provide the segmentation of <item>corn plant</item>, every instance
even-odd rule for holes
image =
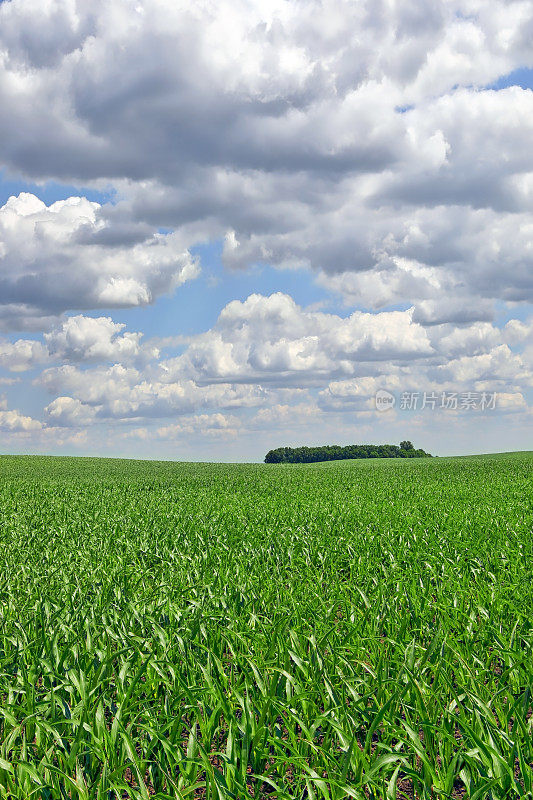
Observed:
[[[281,800],[372,800],[533,799],[533,581],[533,454],[513,454],[479,458],[340,462],[312,465],[220,465],[0,456],[0,798],[60,800],[277,798]]]

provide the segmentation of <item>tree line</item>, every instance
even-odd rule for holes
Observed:
[[[367,444],[342,446],[336,445],[330,445],[311,447],[302,446],[297,448],[285,447],[270,450],[265,457],[265,463],[307,463],[336,460],[372,458],[420,458],[431,457],[431,454],[421,449],[415,449],[412,443],[406,440],[401,442],[399,446],[390,444],[380,445]]]

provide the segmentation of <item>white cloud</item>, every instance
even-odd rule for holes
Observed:
[[[49,362],[116,362],[127,363],[136,362],[143,363],[159,356],[159,349],[151,344],[143,345],[141,341],[143,334],[139,332],[126,332],[124,323],[116,323],[109,317],[100,317],[94,318],[81,315],[77,315],[64,320],[50,331],[44,334],[44,344],[36,340],[28,339],[19,339],[12,342],[0,340],[0,367],[15,372],[21,372]]]
[[[514,86],[497,92],[485,88],[500,76],[532,63],[530,43],[533,27],[530,0],[466,1],[457,5],[444,0],[428,5],[417,0],[380,7],[371,0],[288,3],[199,2],[190,7],[164,0],[142,0],[134,10],[126,0],[44,3],[22,0],[0,4],[0,47],[4,74],[0,102],[7,111],[0,121],[0,160],[13,170],[37,179],[45,177],[117,187],[121,201],[112,209],[72,197],[57,218],[70,216],[60,253],[51,245],[52,225],[38,224],[54,255],[93,266],[86,286],[78,270],[66,276],[51,269],[44,284],[34,273],[8,283],[3,314],[12,326],[22,313],[28,326],[55,313],[56,307],[77,309],[145,304],[195,273],[186,249],[195,242],[225,237],[225,261],[235,268],[263,260],[281,267],[304,265],[324,273],[323,285],[345,292],[347,301],[378,308],[401,302],[417,305],[417,320],[431,323],[474,320],[476,299],[483,298],[479,319],[489,319],[492,299],[532,300],[530,212],[533,206],[533,163],[531,151],[533,92]],[[178,240],[151,233],[162,225],[180,231]],[[19,201],[31,218],[44,212],[34,201]],[[410,270],[397,261],[410,260]]]
[[[11,433],[25,433],[42,430],[43,426],[41,422],[31,417],[25,415],[16,410],[9,410],[5,409],[0,411],[0,431]]]
[[[390,392],[395,391],[400,391],[402,387],[400,375],[389,373],[385,376],[367,376],[346,380],[330,382],[325,388],[319,392],[318,399],[320,408],[326,411],[342,411],[347,410],[364,413],[375,409],[375,395],[378,390],[385,389]]]
[[[182,356],[162,363],[166,380],[182,375],[204,381],[270,382],[282,385],[288,381],[302,382],[322,380],[335,374],[353,375],[356,363],[389,360],[423,358],[433,353],[426,331],[413,321],[411,312],[384,312],[378,315],[356,312],[346,318],[326,313],[305,311],[288,295],[276,293],[268,297],[256,294],[249,296],[244,302],[232,301],[222,310],[213,330],[191,338],[189,346]]]
[[[369,313],[355,312],[346,317],[303,309],[288,295],[277,293],[268,297],[255,294],[242,301],[233,301],[224,308],[212,329],[188,339],[182,356],[160,360],[156,356],[134,366],[123,363],[87,368],[69,364],[47,368],[35,382],[57,397],[44,409],[48,421],[59,426],[84,426],[98,421],[180,417],[173,427],[176,435],[218,431],[216,420],[228,419],[222,412],[233,409],[243,424],[240,431],[292,426],[306,424],[323,412],[348,412],[366,416],[375,414],[375,393],[380,389],[391,391],[474,391],[522,393],[533,385],[533,350],[527,343],[533,340],[529,324],[512,319],[502,330],[489,323],[476,322],[468,325],[438,324],[427,329],[414,321],[412,311]],[[92,320],[86,331],[85,319],[72,318],[74,323],[56,331],[63,354],[76,345],[70,359],[89,360],[91,340],[96,342],[100,357],[104,357],[117,338],[128,336],[108,318]],[[518,341],[524,352],[513,350],[509,344]],[[245,410],[258,409],[246,422]],[[171,436],[172,424],[164,428]],[[231,431],[238,430],[232,419]],[[199,420],[196,430],[191,420]]]
[[[296,404],[280,403],[276,403],[266,408],[260,409],[253,417],[250,422],[251,427],[266,428],[273,426],[279,427],[307,425],[314,420],[318,414],[318,408],[312,403],[301,402]]]
[[[25,172],[74,178],[127,176],[136,180],[158,175],[165,181],[183,174],[191,163],[234,163],[240,167],[291,166],[319,168],[330,165],[387,160],[390,140],[371,104],[374,91],[362,109],[357,108],[357,91],[364,93],[368,85],[386,86],[395,104],[421,103],[458,85],[485,84],[531,60],[528,33],[531,29],[530,4],[522,2],[464,3],[460,7],[443,0],[432,5],[415,2],[389,4],[385,13],[370,0],[355,4],[346,0],[308,1],[294,5],[277,0],[267,3],[222,0],[214,6],[203,0],[190,6],[165,0],[142,0],[134,10],[128,0],[44,3],[21,0],[0,7],[0,44],[5,72],[2,105],[12,110],[0,127],[3,161]],[[39,123],[41,136],[38,144],[34,134]]]
[[[500,344],[488,352],[477,355],[460,357],[440,366],[438,372],[442,379],[462,384],[469,382],[483,387],[490,391],[498,388],[503,385],[533,385],[533,375],[519,354],[515,353],[505,344]]]
[[[360,305],[377,309],[399,303],[413,303],[420,322],[463,321],[489,318],[494,299],[533,302],[532,257],[530,244],[533,233],[530,211],[501,211],[490,208],[472,208],[468,197],[464,206],[459,205],[413,206],[407,201],[393,203],[391,198],[383,198],[376,207],[354,187],[343,196],[329,198],[333,207],[305,209],[291,230],[284,229],[239,236],[240,244],[233,250],[224,250],[228,266],[243,267],[250,263],[267,261],[282,266],[305,266],[319,270],[318,281],[325,288],[340,293],[350,305]],[[428,184],[439,183],[440,177],[425,176]],[[463,165],[460,170],[461,180],[465,170]]]
[[[49,320],[67,310],[144,305],[197,276],[198,266],[176,234],[153,234],[143,225],[129,223],[124,226],[116,225],[106,216],[109,212],[101,206],[82,197],[73,197],[47,206],[32,194],[24,193],[10,198],[0,209],[0,263],[2,270],[0,281],[0,322],[4,319],[4,326],[32,327],[41,316],[43,328],[49,325]]]
[[[74,427],[90,425],[94,420],[95,416],[95,409],[91,406],[80,402],[80,400],[66,396],[60,396],[51,402],[44,410],[51,424],[63,427]]]
[[[45,333],[44,337],[51,358],[72,362],[80,361],[92,361],[99,362],[104,361],[127,362],[138,358],[141,353],[141,333],[123,332],[126,324],[114,322],[110,317],[93,318],[80,315],[67,318],[59,327],[49,333]],[[158,355],[157,349],[150,348],[145,354],[153,357]]]
[[[138,370],[117,365],[107,368],[98,368],[82,370],[73,366],[65,366],[44,370],[37,382],[52,393],[71,396],[82,403],[93,407],[96,412],[95,418],[110,418],[125,419],[145,416],[150,417],[166,417],[190,413],[200,409],[217,408],[240,408],[257,406],[265,400],[265,393],[260,387],[233,385],[229,383],[202,386],[191,380],[183,380],[164,383],[160,381],[146,380]]]
[[[461,327],[457,327],[450,325],[440,326],[435,333],[434,346],[444,357],[473,356],[485,353],[502,343],[503,334],[501,330],[486,322],[477,322],[473,324]]]
[[[499,410],[509,411],[513,412],[518,411],[527,411],[528,409],[527,403],[521,392],[509,393],[504,393],[502,392],[497,394],[497,406]]]
[[[533,197],[533,92],[516,86],[493,92],[489,84],[520,67],[533,67],[531,0],[391,2],[332,0],[317,1],[200,0],[192,5],[168,0],[42,0],[19,0],[0,4],[0,163],[10,177],[53,181],[114,193],[114,203],[98,204],[77,195],[49,206],[27,192],[0,207],[0,329],[43,332],[43,342],[27,338],[0,343],[0,366],[13,372],[47,366],[37,383],[52,395],[39,434],[43,442],[67,442],[91,425],[138,418],[171,419],[176,438],[244,429],[231,419],[240,413],[256,431],[300,420],[372,413],[372,398],[377,388],[479,388],[496,389],[519,414],[527,401],[533,368],[532,324],[513,319],[502,328],[495,323],[517,304],[533,303],[532,223]],[[210,330],[184,340],[176,328],[182,355],[164,361],[152,343],[103,312],[153,303],[200,273],[191,247],[221,241],[227,270],[247,270],[256,263],[303,270],[298,274],[345,304],[346,316],[300,307],[288,294],[263,295],[259,269],[255,294],[227,304]]]
[[[40,342],[33,340],[17,340],[14,342],[0,341],[0,367],[15,372],[21,372],[32,368],[47,361],[48,359],[48,351]]]
[[[157,436],[162,439],[169,440],[178,439],[184,436],[197,435],[203,437],[226,438],[232,438],[237,436],[240,426],[240,422],[237,417],[230,415],[224,415],[220,413],[208,414],[195,415],[184,419],[178,423],[168,426],[161,427],[157,429]]]

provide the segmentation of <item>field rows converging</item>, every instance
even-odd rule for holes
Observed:
[[[0,798],[85,799],[144,798],[275,798],[282,800],[492,799],[533,798],[533,536],[533,454],[512,454],[492,457],[344,462],[313,465],[219,465],[29,457],[0,458]]]

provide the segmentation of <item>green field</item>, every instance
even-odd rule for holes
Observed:
[[[313,465],[217,465],[32,457],[0,457],[0,798],[269,798],[470,798],[474,800],[533,797],[533,629],[533,453],[450,459],[347,461]]]

